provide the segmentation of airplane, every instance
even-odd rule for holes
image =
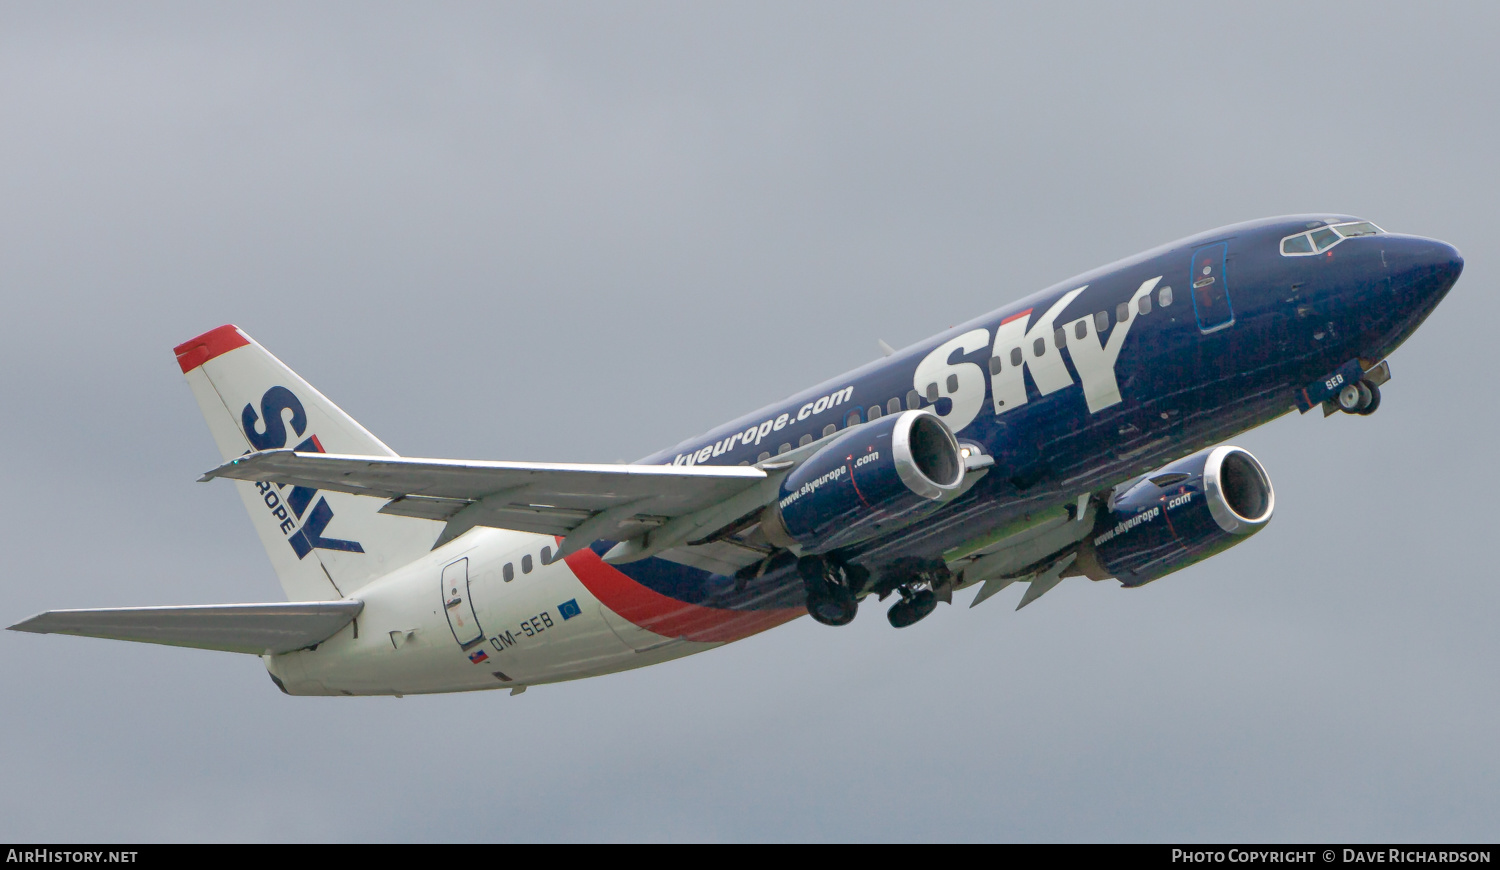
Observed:
[[[110,638],[260,655],[277,687],[291,695],[395,695],[528,687],[637,668],[712,649],[807,615],[828,626],[847,625],[869,599],[893,599],[886,618],[896,629],[915,625],[960,590],[977,587],[970,608],[1019,582],[1021,609],[1072,576],[1137,588],[1246,541],[1270,522],[1276,502],[1269,475],[1250,452],[1221,442],[1293,411],[1367,415],[1377,411],[1392,354],[1434,310],[1463,271],[1460,252],[1439,240],[1392,233],[1356,216],[1319,214],[1262,219],[1203,232],[1085,273],[899,351],[880,341],[881,358],[628,465],[411,459],[398,455],[237,327],[225,324],[174,348],[224,461],[201,478],[234,480],[286,594],[288,602],[49,611],[10,627],[14,630]]]

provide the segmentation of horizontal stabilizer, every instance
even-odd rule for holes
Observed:
[[[12,626],[9,630],[94,637],[262,655],[283,653],[312,646],[331,637],[355,619],[364,606],[358,599],[337,601],[180,606],[48,611]]]

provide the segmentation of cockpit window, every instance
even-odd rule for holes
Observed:
[[[1310,235],[1317,251],[1321,252],[1328,249],[1338,242],[1340,238],[1337,233],[1330,229],[1320,229],[1315,231]]]
[[[1283,238],[1281,242],[1281,253],[1285,256],[1306,256],[1326,251],[1343,240],[1351,237],[1379,234],[1384,232],[1381,228],[1367,221],[1353,221],[1339,224],[1334,224]]]
[[[1357,236],[1378,234],[1382,231],[1370,222],[1359,222],[1359,223],[1336,225],[1334,228],[1340,235],[1346,238]]]
[[[1287,255],[1308,254],[1313,252],[1311,240],[1306,234],[1300,234],[1283,240],[1282,245],[1282,253]]]

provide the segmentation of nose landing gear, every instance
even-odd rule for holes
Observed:
[[[1380,388],[1369,380],[1360,380],[1359,382],[1345,385],[1336,396],[1336,403],[1339,409],[1347,414],[1366,415],[1373,414],[1380,404]]]
[[[1391,379],[1389,361],[1383,361],[1366,367],[1367,363],[1359,359],[1354,359],[1315,382],[1297,391],[1294,397],[1297,409],[1305,413],[1321,405],[1324,418],[1338,412],[1368,416],[1377,410],[1381,402],[1380,387]]]

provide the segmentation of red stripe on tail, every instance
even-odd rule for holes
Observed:
[[[220,355],[249,344],[249,340],[234,325],[226,324],[176,346],[174,350],[183,373],[188,373]]]

